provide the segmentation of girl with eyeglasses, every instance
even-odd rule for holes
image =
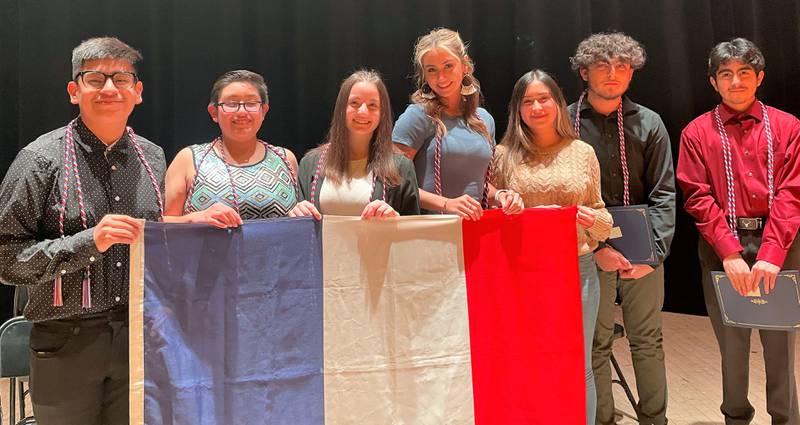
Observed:
[[[392,127],[392,113],[387,89],[376,71],[361,70],[352,74],[342,83],[335,105],[330,128],[325,143],[306,154],[300,162],[299,183],[304,200],[293,209],[289,216],[313,216],[319,219],[322,214],[360,216],[366,219],[419,214],[417,181],[411,161],[399,154],[393,154],[391,135]]]
[[[168,168],[166,175],[166,192],[165,221],[178,222],[206,223],[220,228],[241,226],[243,220],[286,216],[297,203],[296,175],[297,161],[293,153],[287,149],[274,146],[257,138],[257,134],[269,109],[266,85],[262,76],[250,71],[238,70],[225,73],[216,80],[212,88],[208,111],[213,121],[219,124],[221,135],[209,143],[193,145],[181,150]]]

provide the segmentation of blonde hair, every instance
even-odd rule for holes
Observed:
[[[423,106],[426,113],[433,121],[437,128],[437,135],[443,137],[447,132],[446,127],[440,118],[445,106],[441,99],[437,96],[432,99],[427,99],[424,95],[422,88],[426,83],[422,59],[425,54],[434,49],[442,49],[447,51],[461,62],[465,69],[465,75],[469,75],[476,90],[474,94],[463,96],[463,108],[462,117],[470,129],[482,135],[488,142],[492,139],[484,122],[477,116],[476,111],[480,103],[481,94],[479,81],[472,75],[474,65],[467,55],[467,47],[457,32],[446,28],[436,28],[427,34],[420,37],[415,43],[413,59],[417,89],[411,96],[412,102]]]

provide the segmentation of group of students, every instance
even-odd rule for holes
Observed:
[[[127,248],[143,229],[137,218],[236,227],[248,219],[290,216],[354,215],[372,219],[424,213],[445,213],[476,221],[491,206],[513,215],[527,207],[576,206],[586,377],[587,424],[615,423],[609,363],[614,323],[614,304],[619,294],[640,396],[637,417],[642,424],[666,424],[667,392],[660,314],[664,296],[664,267],[633,264],[606,243],[613,224],[606,206],[648,204],[660,265],[667,256],[675,225],[675,178],[669,138],[659,115],[624,96],[634,73],[646,63],[643,46],[623,33],[596,33],[581,42],[570,62],[587,86],[576,103],[569,106],[554,77],[539,69],[526,72],[514,85],[508,110],[508,127],[496,147],[494,118],[480,106],[481,90],[465,45],[457,32],[440,27],[417,39],[413,56],[416,86],[409,105],[394,124],[387,88],[376,71],[358,70],[345,79],[337,95],[327,139],[298,162],[293,152],[258,139],[257,134],[269,109],[267,87],[261,75],[244,69],[225,73],[214,82],[207,109],[221,132],[209,142],[183,148],[167,168],[162,149],[127,128],[128,116],[141,100],[142,86],[134,69],[141,54],[116,38],[92,38],[73,50],[72,78],[67,87],[72,103],[79,105],[80,115],[68,125],[44,135],[20,151],[0,187],[0,281],[31,287],[25,315],[35,322],[31,336],[31,386],[35,417],[40,424],[119,424],[128,423]],[[709,59],[709,80],[722,97],[722,104],[688,125],[682,136],[677,176],[702,236],[700,251],[706,301],[722,355],[724,395],[721,410],[728,423],[748,423],[755,413],[747,400],[747,354],[750,330],[722,326],[708,270],[725,270],[742,294],[762,279],[769,288],[782,264],[800,260],[793,250],[800,186],[795,185],[798,120],[756,101],[755,92],[763,77],[764,59],[757,47],[744,38],[717,44]],[[767,403],[775,424],[800,422],[794,379],[794,333],[762,330],[768,378]],[[741,219],[762,217],[765,228],[744,229]]]

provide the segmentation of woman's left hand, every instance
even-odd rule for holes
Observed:
[[[399,215],[389,204],[382,200],[374,200],[367,205],[362,212],[361,219],[381,218],[396,217]]]
[[[524,203],[521,197],[517,192],[510,190],[503,190],[497,198],[500,203],[500,206],[505,214],[520,214],[524,209]]]
[[[576,217],[576,220],[579,225],[586,229],[590,228],[595,223],[597,214],[596,210],[588,207],[579,205]]]

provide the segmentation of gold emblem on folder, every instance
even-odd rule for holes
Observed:
[[[618,227],[613,227],[610,232],[608,239],[615,239],[619,238],[623,236],[622,233],[621,228],[617,226]]]
[[[764,305],[768,303],[768,301],[767,301],[762,298],[754,298],[756,299],[751,299],[750,302],[757,305]]]

